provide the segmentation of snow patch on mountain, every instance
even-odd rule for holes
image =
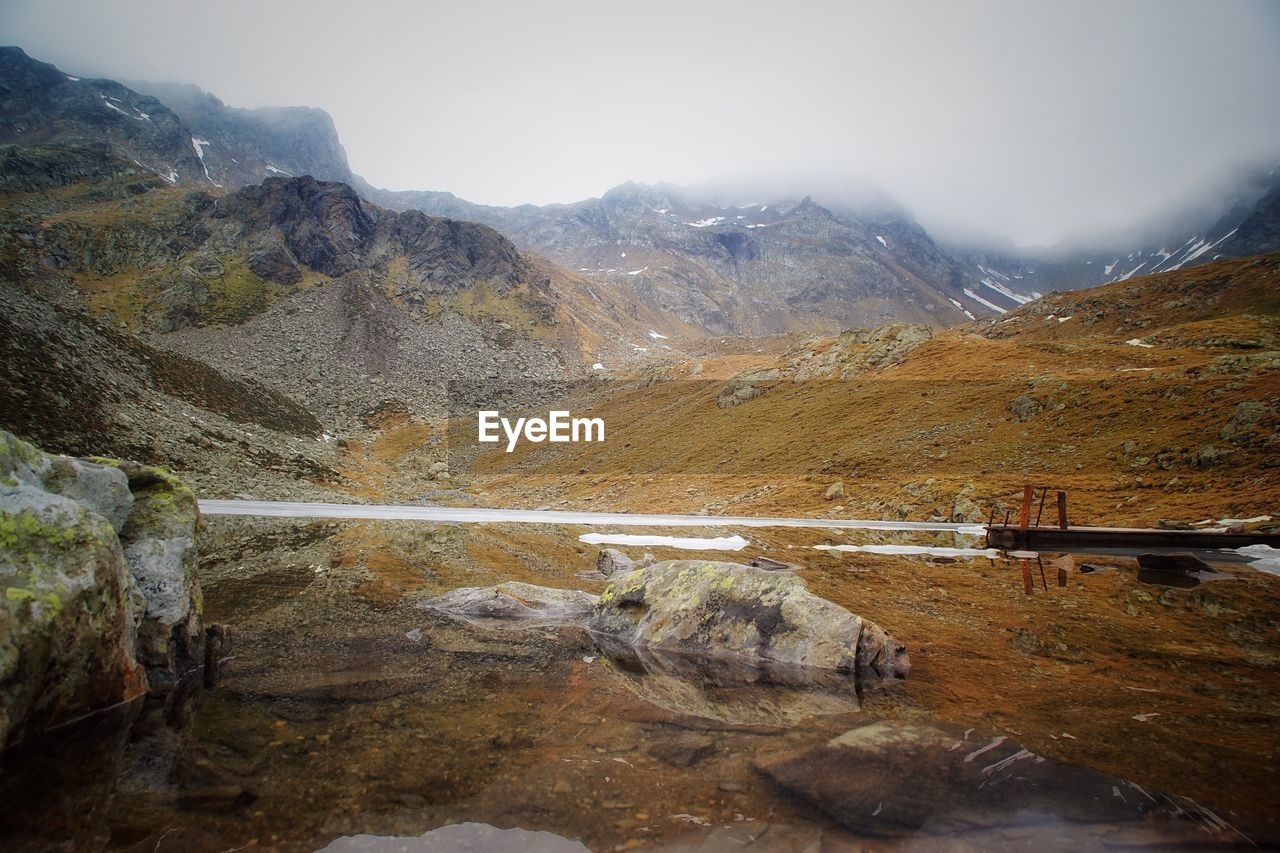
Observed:
[[[987,300],[980,296],[972,290],[964,287],[963,291],[965,295],[982,305],[1000,314],[1008,313],[1005,309]]]

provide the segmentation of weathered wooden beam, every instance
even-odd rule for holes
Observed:
[[[1195,530],[1172,530],[1129,528],[1074,527],[1025,527],[1005,524],[988,528],[988,540],[992,547],[1008,550],[1066,550],[1096,547],[1121,548],[1212,549],[1235,548],[1256,544],[1264,544],[1280,548],[1280,534],[1250,533],[1230,533]]]

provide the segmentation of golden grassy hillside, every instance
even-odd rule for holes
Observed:
[[[1153,524],[1158,520],[1257,515],[1280,510],[1280,441],[1276,431],[1280,388],[1280,255],[1270,254],[1047,297],[1006,316],[936,333],[895,365],[867,370],[848,380],[793,381],[786,376],[787,365],[832,345],[831,340],[806,342],[778,354],[776,346],[707,349],[708,356],[663,366],[655,375],[579,388],[563,407],[607,420],[607,441],[592,445],[521,445],[515,453],[485,452],[470,471],[477,489],[508,505],[731,514],[838,514],[923,520],[967,508],[1012,502],[1025,480],[1069,490],[1074,523]],[[725,409],[717,404],[727,376],[772,368],[783,371],[762,396]],[[834,481],[842,481],[846,496],[828,502],[823,495]],[[454,424],[457,446],[475,437]]]

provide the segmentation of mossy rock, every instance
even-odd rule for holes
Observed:
[[[55,723],[140,693],[147,683],[135,659],[132,600],[136,594],[114,529],[106,519],[70,499],[25,485],[0,491],[0,673],[0,744],[24,730]]]
[[[772,572],[735,563],[678,559],[635,570],[614,580],[599,598],[589,626],[593,632],[633,646],[686,655],[732,657],[749,663],[780,664],[844,672],[882,679],[903,678],[908,666],[905,650],[877,626],[839,606],[810,593],[801,577],[789,572]]]

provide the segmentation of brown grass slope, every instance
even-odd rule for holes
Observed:
[[[809,515],[834,509],[822,496],[833,480],[845,484],[838,514],[916,519],[952,516],[964,497],[984,508],[1007,504],[1027,480],[1069,490],[1076,523],[1154,524],[1158,519],[1280,514],[1280,460],[1276,401],[1280,398],[1280,304],[1280,254],[1271,254],[1048,297],[1003,317],[937,333],[894,366],[865,372],[848,381],[779,382],[763,396],[728,409],[717,406],[723,379],[617,383],[569,401],[569,409],[604,417],[609,431],[604,444],[523,445],[513,454],[491,452],[478,458],[474,472],[496,498],[519,506],[558,502],[585,508]],[[734,371],[785,366],[787,357],[768,352],[752,357],[732,355]],[[725,376],[714,358],[666,371],[666,377]]]

